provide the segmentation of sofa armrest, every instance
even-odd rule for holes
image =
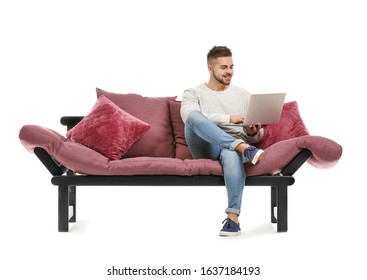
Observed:
[[[34,153],[48,170],[53,176],[60,175],[61,175],[68,171],[68,169],[63,165],[58,162],[49,155],[44,149],[40,147],[36,147],[34,150]]]
[[[295,157],[281,172],[282,175],[292,176],[303,164],[303,163],[307,161],[312,154],[312,153],[309,149],[305,148],[301,150]]]
[[[67,130],[70,130],[72,128],[84,118],[84,116],[63,116],[62,118],[61,116],[60,123],[63,125],[67,126]]]

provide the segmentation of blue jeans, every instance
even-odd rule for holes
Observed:
[[[199,111],[191,111],[187,117],[185,125],[185,137],[193,158],[205,158],[215,160],[219,159],[223,167],[224,179],[227,191],[228,201],[228,206],[225,210],[226,213],[233,213],[239,215],[241,210],[242,196],[246,178],[244,163],[249,160],[243,155],[234,150],[236,146],[244,141],[236,138],[226,133],[206,117]]]

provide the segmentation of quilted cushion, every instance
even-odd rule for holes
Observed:
[[[88,115],[83,118],[76,126],[67,132],[67,137],[76,142],[83,144],[100,153],[110,159],[120,159],[129,149],[143,134],[149,130],[150,125],[134,117],[123,110],[107,98],[105,96],[101,96],[96,103]]]
[[[120,94],[108,92],[98,88],[96,88],[97,97],[104,95],[122,109],[137,118],[147,123],[151,126],[150,130],[145,133],[123,157],[138,157],[142,156],[157,157],[174,157],[175,153],[174,140],[169,111],[168,102],[169,100],[173,100],[177,97],[146,97],[136,94],[131,93],[127,94]]]
[[[99,153],[83,145],[70,140],[66,138],[57,132],[44,127],[33,125],[25,125],[20,130],[19,137],[22,143],[27,150],[32,152],[35,147],[42,147],[53,157],[59,162],[70,169],[82,174],[97,175],[178,175],[186,176],[197,175],[223,175],[222,168],[220,162],[207,159],[184,160],[172,158],[142,157],[136,158],[127,158],[120,160],[111,160]],[[307,148],[313,153],[308,162],[317,167],[332,167],[337,163],[342,154],[342,149],[340,145],[330,139],[318,136],[302,136],[300,137],[281,141],[265,149],[266,155],[257,165],[246,164],[245,166],[248,176],[271,174],[276,174],[286,166],[302,148]]]

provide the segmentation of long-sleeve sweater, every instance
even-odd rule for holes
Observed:
[[[201,84],[194,88],[186,89],[183,94],[181,109],[181,117],[185,123],[188,115],[191,111],[196,110],[201,112],[210,120],[230,135],[243,140],[248,143],[254,143],[260,141],[264,132],[262,128],[255,136],[248,136],[241,126],[230,126],[230,115],[246,115],[247,108],[250,96],[250,93],[245,89],[231,84],[225,91],[215,91],[208,88],[206,84]]]

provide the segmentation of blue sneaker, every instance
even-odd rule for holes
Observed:
[[[261,149],[259,149],[253,146],[249,146],[245,151],[244,154],[246,158],[250,161],[251,161],[251,163],[255,165],[260,159],[261,155],[265,152]]]
[[[226,218],[222,223],[222,224],[225,223],[222,229],[219,233],[220,236],[232,236],[239,235],[241,232],[240,225],[233,221],[229,218]]]

